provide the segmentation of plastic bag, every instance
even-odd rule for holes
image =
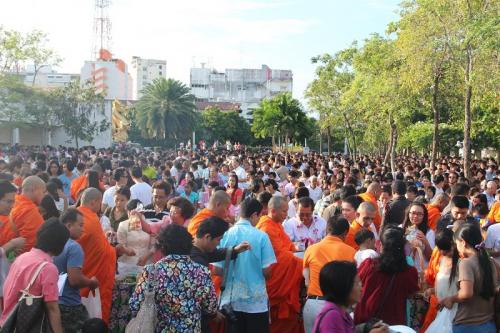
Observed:
[[[438,313],[434,321],[430,325],[426,331],[426,333],[452,333],[452,325],[457,309],[456,304],[452,309],[442,308]]]
[[[96,291],[91,291],[88,296],[89,297],[82,297],[82,303],[86,308],[88,312],[89,316],[89,318],[98,318],[102,319],[101,301],[100,296],[99,289],[94,290]]]

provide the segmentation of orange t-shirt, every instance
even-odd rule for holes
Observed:
[[[500,222],[500,201],[496,201],[492,206],[486,218],[490,223],[495,223]]]
[[[102,318],[106,323],[109,321],[112,301],[112,292],[115,281],[116,259],[116,249],[110,245],[106,238],[100,223],[99,217],[95,212],[84,206],[81,206],[77,209],[83,214],[84,220],[84,228],[82,236],[77,240],[84,252],[84,261],[82,269],[82,273],[89,278],[95,276],[99,282],[99,288],[101,300]],[[88,288],[81,289],[81,295],[86,298],[90,292]]]
[[[363,229],[363,226],[360,224],[355,220],[350,224],[349,230],[344,241],[345,243],[356,250],[360,249],[359,248],[355,241],[355,236],[357,232]]]
[[[206,209],[203,209],[194,216],[191,220],[189,224],[187,229],[190,234],[195,238],[198,229],[200,224],[206,219],[211,217],[215,215],[213,211],[208,209],[209,208],[204,208]]]
[[[344,243],[341,239],[336,236],[329,235],[319,242],[310,246],[305,252],[304,257],[303,267],[309,269],[309,278],[308,295],[323,296],[319,283],[319,273],[325,264],[334,260],[345,261],[350,261],[354,262],[354,257],[356,250],[350,246]]]
[[[36,242],[36,235],[40,227],[44,222],[44,220],[38,209],[38,206],[30,199],[24,195],[22,194],[16,196],[14,207],[13,207],[11,212],[12,220],[17,230],[13,232],[19,236],[26,238],[25,245],[21,252],[25,252],[30,251]]]
[[[441,212],[438,207],[435,206],[431,204],[427,204],[426,207],[428,211],[428,226],[434,231],[436,231],[437,224],[439,220],[441,217]]]
[[[375,207],[376,211],[375,217],[373,222],[378,232],[380,228],[382,222],[382,218],[380,212],[380,211],[377,200],[373,194],[371,193],[366,192],[359,195],[363,200],[364,202],[368,202],[372,204]]]
[[[293,312],[298,313],[300,309],[299,293],[302,279],[302,272],[303,262],[301,258],[296,257],[293,253],[295,247],[287,235],[281,223],[273,221],[269,216],[262,216],[256,227],[267,234],[269,237],[278,263],[271,266],[271,276],[266,282],[267,290],[271,307],[278,307],[277,314],[279,319],[285,318],[293,316]]]

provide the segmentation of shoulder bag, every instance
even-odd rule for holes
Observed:
[[[38,296],[32,295],[29,291],[43,268],[48,263],[45,261],[39,264],[26,288],[20,291],[21,295],[16,305],[0,330],[0,333],[9,333],[13,332],[20,333],[52,333],[49,323],[44,302],[43,295]]]

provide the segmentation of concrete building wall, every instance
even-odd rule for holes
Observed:
[[[166,60],[150,59],[143,59],[139,57],[134,56],[132,59],[131,68],[130,72],[134,82],[132,97],[135,100],[139,99],[142,95],[141,91],[149,84],[155,80],[159,78],[167,78],[167,64]]]
[[[283,92],[292,92],[293,84],[293,73],[289,70],[273,70],[264,64],[260,69],[227,69],[222,73],[215,70],[203,67],[199,68],[191,68],[190,77],[190,81],[191,91],[198,100],[214,102],[229,102],[241,104],[242,112],[242,116],[251,120],[251,111],[258,106],[259,102],[263,99],[272,97],[277,94]]]

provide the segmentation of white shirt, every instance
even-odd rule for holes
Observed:
[[[235,169],[234,168],[234,173],[237,175],[238,179],[238,184],[240,188],[245,189],[247,188],[247,184],[245,180],[245,182],[241,182],[239,181],[245,179],[246,181],[247,176],[246,172],[243,167],[239,166]]]
[[[358,250],[355,254],[354,258],[356,262],[358,268],[359,268],[363,261],[369,258],[376,258],[380,255],[377,252],[371,249],[366,249],[364,250]]]
[[[293,199],[288,202],[288,209],[287,218],[290,218],[288,219],[295,217],[296,215],[297,210],[298,202],[295,201],[295,199]]]
[[[299,219],[298,217],[294,217],[287,220],[283,222],[283,226],[285,231],[289,237],[292,242],[305,242],[306,239],[313,243],[317,243],[326,236],[326,221],[321,217],[317,215],[313,215],[313,221],[309,227],[305,226]]]
[[[500,223],[495,223],[488,228],[485,241],[485,246],[487,249],[500,250]],[[499,264],[500,264],[500,257],[494,257],[495,261]]]
[[[114,195],[116,191],[116,186],[112,186],[105,191],[103,195],[102,204],[104,204],[111,208],[115,206],[114,197]]]
[[[309,192],[309,196],[314,202],[315,203],[320,199],[321,199],[323,193],[322,189],[318,186],[317,185],[314,189],[310,187],[308,187]]]
[[[144,182],[140,183],[137,183],[130,188],[131,195],[131,199],[139,199],[143,205],[144,206],[146,206],[152,203],[152,187],[148,184]]]

